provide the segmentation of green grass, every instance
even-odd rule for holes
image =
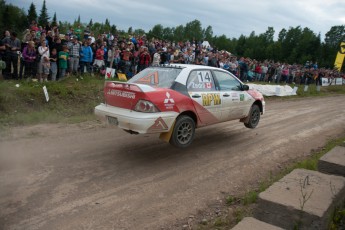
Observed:
[[[0,81],[0,127],[34,124],[41,123],[55,123],[59,122],[74,123],[85,121],[90,119],[94,119],[93,112],[95,106],[103,101],[103,93],[104,79],[102,78],[89,75],[85,75],[82,79],[76,80],[76,76],[72,76],[59,82],[53,82],[41,83],[23,80],[21,81]],[[49,100],[47,103],[42,87],[46,85],[49,96]]]

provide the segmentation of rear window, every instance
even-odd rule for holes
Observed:
[[[131,83],[144,84],[149,85],[154,87],[167,88],[171,88],[175,80],[181,71],[183,69],[179,68],[166,68],[154,67],[150,67],[143,70],[131,78],[128,82]]]

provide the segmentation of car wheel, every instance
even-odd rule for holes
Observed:
[[[252,129],[256,127],[258,125],[260,118],[260,110],[258,105],[254,104],[251,108],[249,115],[249,117],[248,122],[245,122],[244,125],[248,128],[252,128]]]
[[[190,117],[185,115],[182,115],[177,118],[172,135],[170,141],[171,144],[179,148],[184,148],[189,146],[192,142],[194,138],[195,132],[195,124],[194,120]]]

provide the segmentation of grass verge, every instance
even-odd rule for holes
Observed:
[[[82,80],[79,76],[72,76],[58,82],[50,82],[42,83],[23,80],[21,81],[0,81],[0,127],[6,127],[44,123],[76,123],[92,119],[94,119],[93,113],[94,107],[103,101],[103,93],[104,79],[89,75],[85,75]],[[46,86],[50,100],[47,103],[43,90],[43,86]]]

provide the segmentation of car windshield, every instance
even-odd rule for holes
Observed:
[[[181,71],[183,69],[179,68],[170,68],[154,67],[150,67],[143,70],[131,78],[128,82],[131,83],[144,84],[156,87],[165,88],[170,88],[172,85],[174,81]]]

